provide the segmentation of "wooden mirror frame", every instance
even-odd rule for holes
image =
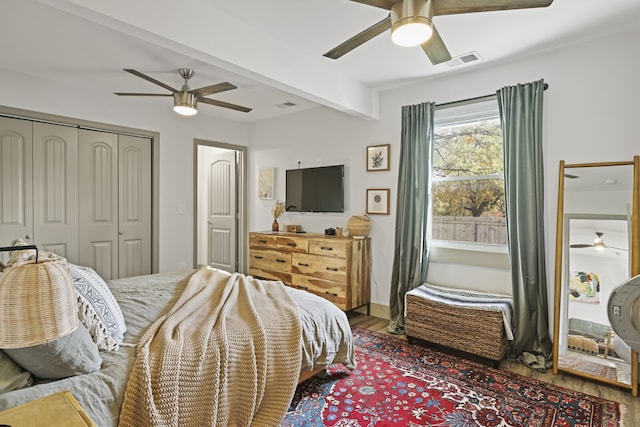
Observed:
[[[631,220],[632,221],[629,259],[631,265],[630,278],[640,274],[640,187],[640,156],[634,156],[633,161],[572,164],[566,164],[560,160],[559,175],[556,233],[555,281],[554,298],[554,321],[553,344],[553,373],[557,375],[560,371],[625,388],[631,390],[632,396],[638,396],[638,354],[635,350],[631,349],[631,378],[629,384],[592,375],[588,373],[567,368],[560,367],[558,362],[559,350],[561,303],[564,291],[563,280],[564,230],[564,196],[565,168],[577,168],[633,165],[632,211]]]

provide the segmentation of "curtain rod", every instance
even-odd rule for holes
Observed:
[[[487,100],[491,98],[496,97],[496,94],[490,94],[488,95],[487,95],[476,97],[469,98],[461,100],[448,102],[444,103],[436,104],[436,108],[446,107],[463,103],[475,102],[476,101]],[[544,83],[543,88],[543,90],[547,90],[549,86],[548,83]]]

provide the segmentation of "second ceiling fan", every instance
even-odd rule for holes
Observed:
[[[605,248],[609,248],[624,251],[628,251],[627,249],[610,246],[606,245],[603,238],[604,232],[595,232],[596,236],[594,239],[593,243],[589,244],[570,244],[570,248],[593,248],[600,251],[604,250]]]
[[[388,10],[391,12],[387,17],[324,54],[328,58],[337,59],[378,35],[390,29],[394,43],[404,46],[415,46],[420,45],[427,56],[434,65],[451,60],[451,56],[447,48],[432,22],[433,16],[516,9],[545,7],[550,5],[553,0],[350,0],[352,1]]]
[[[190,89],[188,81],[195,73],[192,69],[184,68],[178,70],[179,74],[184,79],[184,83],[180,91],[147,75],[133,69],[123,69],[127,72],[164,88],[171,92],[162,94],[150,93],[114,93],[120,96],[173,96],[174,100],[174,109],[177,113],[188,116],[197,114],[197,102],[230,109],[247,113],[253,109],[234,104],[209,98],[205,96],[237,88],[235,85],[225,82],[194,89]]]

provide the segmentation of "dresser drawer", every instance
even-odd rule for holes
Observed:
[[[251,249],[249,252],[249,268],[257,268],[278,271],[287,273],[291,271],[291,254],[268,250],[263,250]]]
[[[347,284],[347,265],[345,259],[317,255],[294,253],[292,257],[291,265],[293,273],[311,276],[328,280],[342,284]]]
[[[342,258],[347,258],[348,248],[350,241],[346,240],[333,239],[319,240],[314,239],[309,241],[309,248],[308,252],[312,254],[328,256]]]
[[[273,280],[277,281],[281,281],[287,285],[291,285],[291,274],[279,271],[275,271],[263,269],[255,267],[251,267],[248,273],[256,279]]]
[[[276,236],[272,236],[264,234],[250,233],[249,237],[249,241],[250,247],[265,248],[276,248]]]
[[[279,249],[287,250],[295,252],[307,252],[309,245],[308,246],[309,239],[307,238],[291,236],[278,236],[276,239],[276,247]]]
[[[298,274],[292,274],[292,287],[309,291],[330,301],[337,305],[340,309],[345,310],[347,305],[347,292],[346,285],[310,276]]]

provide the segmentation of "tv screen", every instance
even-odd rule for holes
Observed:
[[[286,192],[285,207],[287,212],[344,212],[344,165],[330,166],[286,170]]]

